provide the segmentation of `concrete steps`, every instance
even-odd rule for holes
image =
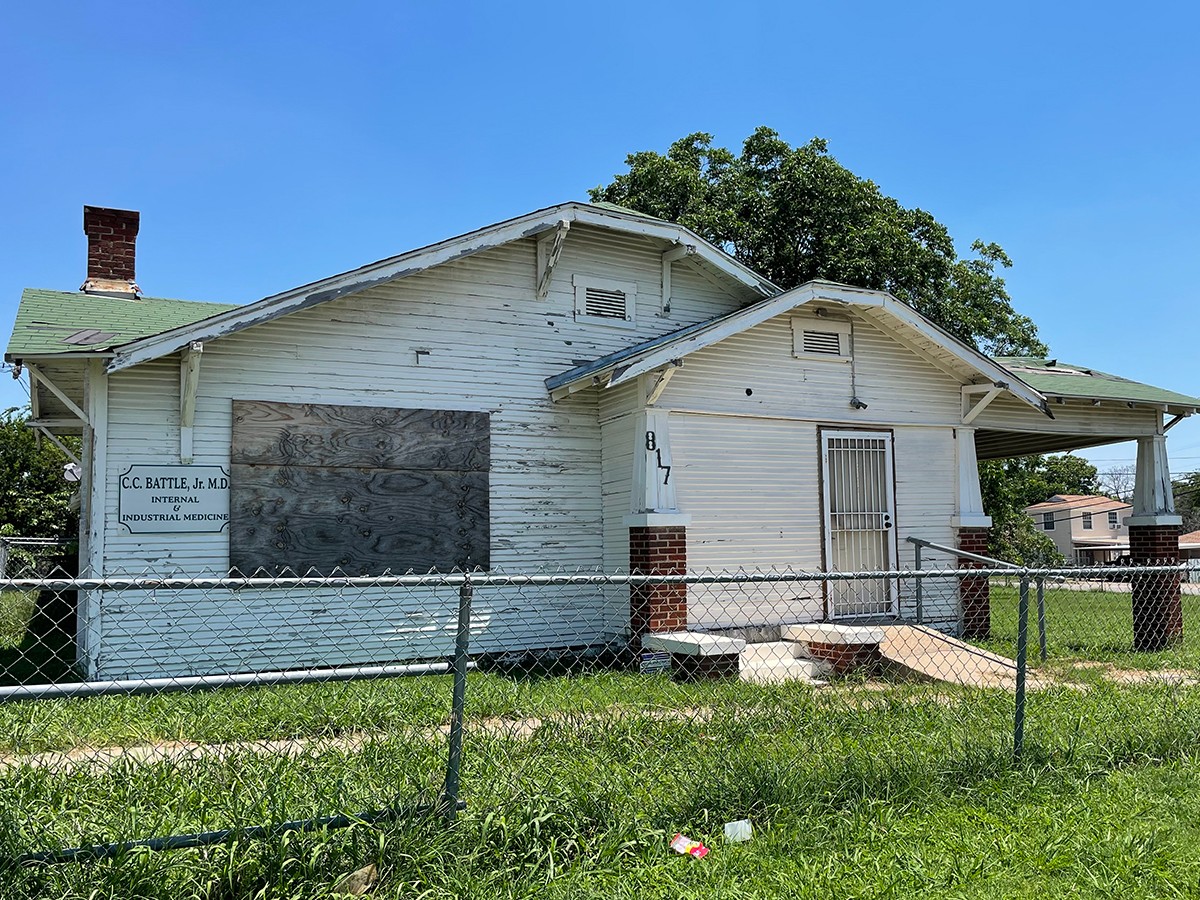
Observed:
[[[796,642],[780,640],[747,644],[740,654],[740,678],[745,681],[764,684],[798,681],[818,686],[826,684],[824,677],[830,671],[824,663],[803,656],[805,648]]]

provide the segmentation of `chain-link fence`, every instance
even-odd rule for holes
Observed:
[[[25,577],[46,576],[56,572],[75,570],[75,543],[54,538],[0,535],[0,579],[15,574]]]
[[[888,773],[918,771],[947,788],[972,773],[1011,765],[1014,755],[1052,754],[1084,738],[1118,753],[1200,735],[1197,589],[1181,581],[1179,565],[1095,570],[951,569],[868,573],[704,572],[665,576],[551,572],[378,577],[200,578],[125,577],[71,578],[13,572],[0,585],[5,631],[0,637],[0,854],[25,864],[128,853],[132,849],[215,845],[242,838],[422,815],[441,823],[465,805],[482,829],[526,827],[557,809],[582,820],[689,821],[712,809],[752,813],[767,800],[887,790]],[[871,614],[830,620],[831,603]],[[559,817],[563,842],[580,839]]]

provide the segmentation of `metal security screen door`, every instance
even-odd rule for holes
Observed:
[[[852,572],[895,570],[897,555],[894,533],[894,493],[891,434],[884,432],[844,431],[821,431],[826,554],[829,571]],[[853,580],[828,583],[828,612],[831,618],[896,614],[897,608],[894,583],[884,579]]]

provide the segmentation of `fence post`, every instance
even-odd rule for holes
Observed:
[[[1040,576],[1037,580],[1037,617],[1040,659],[1043,663],[1047,660],[1047,642],[1045,600],[1045,579]]]
[[[922,625],[924,616],[923,599],[923,583],[924,579],[918,575],[916,579],[916,589],[915,593],[916,603],[916,620],[918,625]],[[915,544],[915,569],[919,572],[922,567],[922,548],[920,544]]]
[[[1020,582],[1019,595],[1015,703],[1013,757],[1015,763],[1020,761],[1023,752],[1025,717],[1025,706],[1029,594],[1029,576],[1023,573]]]
[[[453,666],[453,693],[447,771],[442,801],[443,813],[448,823],[455,819],[458,807],[466,687],[470,630],[470,622],[473,588],[468,580],[460,586],[456,639]]]

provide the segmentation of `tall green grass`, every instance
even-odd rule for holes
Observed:
[[[903,684],[880,692],[851,685],[828,691],[737,684],[674,685],[665,679],[615,675],[524,682],[483,675],[473,677],[463,779],[467,810],[450,829],[434,818],[165,854],[132,853],[117,860],[39,870],[3,870],[3,897],[326,897],[339,875],[374,861],[381,869],[380,897],[684,897],[1051,896],[1194,896],[1200,817],[1200,691],[1152,686],[1048,690],[1030,696],[1027,752],[1020,768],[1011,766],[1012,696],[1006,692]],[[445,736],[421,728],[442,718],[445,680],[420,680],[287,691],[276,713],[310,704],[313,721],[339,721],[338,698],[406,726],[356,752],[322,751],[293,757],[236,752],[229,759],[59,771],[27,768],[5,773],[0,848],[9,855],[59,845],[193,829],[235,827],[436,797],[444,766]],[[702,861],[673,855],[665,845],[676,829],[711,843],[714,852]],[[747,816],[757,834],[749,844],[727,845],[720,838],[723,822]],[[668,709],[690,710],[690,718],[663,714]]]
[[[1166,668],[1179,668],[1200,671],[1200,596],[1186,594],[1181,597],[1185,627],[1182,640],[1159,653],[1134,652],[1131,595],[1112,591],[1072,591],[1047,583],[1045,597],[1048,659],[1059,662],[1093,661],[1109,663],[1118,668],[1152,670]],[[989,648],[1011,657],[1015,656],[1018,631],[1018,586],[996,579],[991,586],[992,639]],[[1031,588],[1028,625],[1030,660],[1037,665],[1038,642],[1035,589]]]

